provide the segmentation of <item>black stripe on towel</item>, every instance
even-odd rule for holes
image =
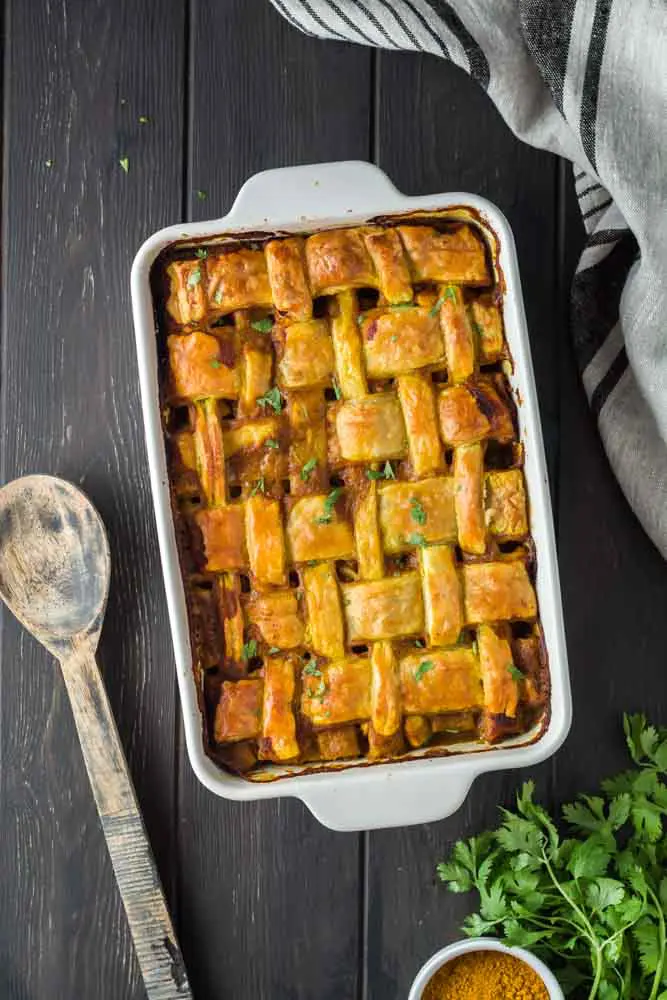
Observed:
[[[585,369],[604,342],[610,331],[618,322],[620,300],[628,273],[637,256],[638,245],[635,237],[628,231],[604,259],[586,270],[576,273],[572,285],[571,314],[573,341],[580,371]]]
[[[295,18],[292,13],[281,0],[271,0],[272,3],[282,15],[287,20],[289,24],[310,37],[316,37],[313,32],[305,28],[302,23]]]
[[[572,19],[577,0],[562,0],[544,4],[519,4],[520,13],[524,37],[541,73],[548,85],[559,111],[563,113],[563,88],[570,43]]]
[[[381,34],[389,44],[390,48],[397,48],[397,42],[385,28],[378,19],[366,6],[361,0],[354,0],[354,2],[359,9],[365,14],[368,19]],[[402,27],[406,30],[404,26]]]
[[[583,148],[593,168],[597,171],[596,158],[596,122],[600,76],[612,0],[597,0],[592,29],[584,78],[581,108],[580,130]]]
[[[352,35],[341,33],[321,17],[307,0],[297,0],[301,5],[310,15],[325,31],[339,39],[346,41],[355,41],[355,35],[359,36],[370,45],[374,46],[375,42],[364,32],[331,0],[327,0],[328,7],[342,20],[347,24],[354,34]]]
[[[588,237],[586,241],[586,246],[588,247],[606,244],[616,242],[625,236],[629,231],[627,227],[620,229],[597,230]]]
[[[403,0],[404,6],[408,8],[437,45],[441,53],[444,58],[450,59],[450,55],[446,45],[440,36],[432,27],[421,11],[408,0]],[[393,11],[394,16],[399,17],[390,0],[380,0],[384,5]],[[415,38],[415,45],[418,50],[423,51],[423,47]],[[410,35],[411,39],[414,36]]]
[[[622,347],[605,375],[597,386],[592,395],[590,404],[592,411],[597,420],[599,416],[602,408],[624,373],[628,367],[628,360],[625,347]]]
[[[488,61],[482,49],[465,26],[458,15],[445,0],[426,0],[432,8],[458,40],[464,49],[469,65],[470,75],[486,90],[490,81],[490,70]]]
[[[597,213],[604,210],[612,204],[612,198],[610,197],[596,205],[586,212],[582,214],[582,219],[585,220]]]

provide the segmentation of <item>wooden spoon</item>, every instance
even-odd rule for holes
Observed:
[[[18,620],[60,661],[89,777],[149,1000],[192,997],[181,953],[174,932],[103,681],[95,657],[108,596],[111,558],[106,533],[100,516],[82,492],[68,482],[54,477],[35,475],[16,480],[0,489],[0,595]]]

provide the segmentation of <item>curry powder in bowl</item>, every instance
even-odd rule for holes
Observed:
[[[480,950],[460,955],[443,965],[428,982],[422,995],[424,1000],[549,1000],[549,993],[538,973],[522,960],[504,952]]]

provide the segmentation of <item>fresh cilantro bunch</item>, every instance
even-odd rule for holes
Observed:
[[[667,839],[663,832],[663,819],[667,814],[667,730],[649,725],[643,715],[624,716],[625,737],[635,767],[602,783],[599,796],[582,796],[563,808],[563,816],[573,836],[562,836],[550,815],[533,800],[534,784],[526,781],[517,798],[517,812],[502,809],[503,821],[499,829],[456,844],[450,860],[438,865],[438,874],[452,892],[479,891],[480,910],[466,919],[463,930],[470,936],[499,935],[509,945],[527,947],[550,964],[566,992],[594,1000],[667,1000]]]

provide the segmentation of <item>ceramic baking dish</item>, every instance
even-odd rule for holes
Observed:
[[[540,421],[514,242],[508,223],[493,204],[477,196],[460,192],[416,197],[402,196],[379,169],[364,162],[342,162],[265,171],[247,180],[227,217],[207,222],[180,224],[159,231],[144,243],[133,262],[131,284],[141,395],[152,489],[189,757],[195,772],[207,789],[227,798],[245,800],[290,796],[301,798],[318,819],[329,828],[345,831],[406,825],[441,819],[460,807],[475,777],[484,771],[530,766],[553,754],[567,735],[571,719],[571,699],[553,526]],[[497,250],[496,262],[505,282],[504,323],[514,366],[510,381],[516,399],[520,434],[525,447],[525,467],[537,564],[536,585],[551,677],[551,702],[547,720],[530,732],[488,748],[474,742],[456,744],[448,755],[428,758],[414,750],[410,760],[362,765],[331,766],[317,773],[303,765],[269,768],[260,782],[222,771],[206,754],[202,737],[202,723],[193,674],[188,622],[171,509],[159,397],[157,340],[149,271],[158,254],[172,243],[218,237],[226,233],[289,232],[362,224],[375,217],[422,211],[439,211],[463,206],[473,210]]]

